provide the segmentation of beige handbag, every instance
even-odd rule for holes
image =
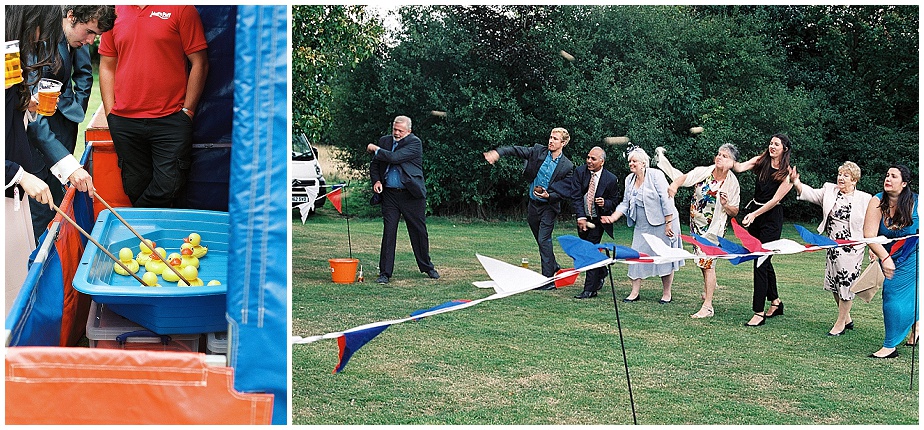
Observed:
[[[881,266],[878,261],[875,260],[870,262],[866,268],[861,274],[850,289],[850,291],[855,293],[867,303],[871,301],[875,294],[882,286],[885,278]]]

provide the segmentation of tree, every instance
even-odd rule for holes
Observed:
[[[342,75],[348,73],[355,65],[381,47],[384,29],[378,19],[363,6],[305,6],[297,5],[292,8],[293,21],[292,40],[293,111],[292,116],[294,132],[304,132],[310,141],[318,142],[331,120],[332,87]]]

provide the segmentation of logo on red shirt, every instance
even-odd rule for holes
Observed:
[[[166,12],[156,12],[152,11],[150,16],[148,17],[158,17],[165,20],[170,18],[171,14],[172,13]]]

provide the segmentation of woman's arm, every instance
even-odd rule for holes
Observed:
[[[668,197],[675,197],[676,193],[681,186],[686,180],[688,174],[683,174],[676,178],[669,186],[667,190]]]
[[[864,220],[864,238],[870,238],[878,236],[879,226],[882,219],[882,214],[879,209],[880,199],[874,196],[870,200],[866,210],[866,214]],[[887,251],[881,244],[873,243],[868,243],[869,248],[881,261],[883,273],[886,278],[891,279],[894,275],[895,265]]]
[[[760,156],[755,156],[749,160],[741,163],[735,162],[733,166],[733,172],[739,173],[744,171],[751,170],[755,165]]]

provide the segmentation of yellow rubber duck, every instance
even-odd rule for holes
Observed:
[[[156,274],[152,272],[145,272],[143,276],[142,275],[142,280],[147,287],[162,287],[158,283],[158,278]]]
[[[161,275],[166,267],[166,263],[164,261],[166,258],[166,251],[160,247],[155,248],[155,253],[152,253],[151,258],[145,266],[146,271]]]
[[[156,247],[156,243],[150,240],[146,239],[147,243],[141,242],[139,246],[140,250],[135,260],[141,265],[146,265],[150,261],[151,257],[152,250]]]
[[[182,275],[191,282],[188,284],[182,280],[178,281],[178,287],[199,286],[203,286],[204,284],[202,280],[198,276],[198,271],[195,267],[191,266],[187,266],[182,269]]]
[[[176,253],[171,253],[167,258],[167,263],[177,269],[177,271],[180,271],[182,261],[180,255]],[[165,281],[170,282],[176,282],[180,280],[179,276],[171,270],[165,266],[161,275]]]
[[[182,263],[182,267],[191,266],[199,268],[199,259],[192,254],[194,253],[193,246],[189,243],[184,243],[181,245]]]
[[[210,280],[207,284],[207,286],[216,286],[221,285],[220,281],[216,280]]]
[[[139,263],[133,259],[133,254],[131,248],[121,248],[119,252],[119,258],[120,262],[128,268],[132,273],[136,273],[140,268]],[[118,274],[127,276],[131,274],[124,269],[117,263],[113,263],[115,272]]]
[[[205,246],[201,245],[201,236],[197,233],[192,233],[186,238],[184,238],[184,242],[190,243],[193,247],[193,255],[197,258],[201,258],[205,256],[209,249]]]

